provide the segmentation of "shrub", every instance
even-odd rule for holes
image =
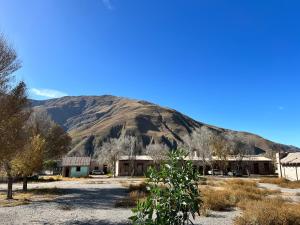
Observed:
[[[187,155],[183,150],[177,150],[169,154],[169,159],[166,163],[162,164],[160,170],[151,167],[147,173],[148,180],[147,187],[149,190],[149,194],[144,201],[139,201],[137,207],[133,210],[134,216],[130,217],[133,223],[133,224],[142,225],[169,224],[176,225],[189,224],[191,215],[194,219],[197,212],[199,214],[201,201],[200,200],[198,185],[200,178],[199,174],[193,170],[193,165],[191,161],[186,161],[184,160]]]
[[[276,190],[270,190],[262,189],[257,187],[257,183],[253,181],[247,181],[239,179],[234,179],[232,180],[228,180],[222,183],[222,186],[218,187],[214,189],[210,188],[206,188],[202,190],[203,202],[202,210],[205,212],[208,210],[221,211],[227,210],[231,208],[239,205],[239,203],[243,201],[260,200],[269,195],[280,193]]]
[[[283,199],[279,198],[267,198],[261,201],[248,201],[241,202],[241,208],[245,210],[243,214],[235,219],[234,225],[300,225],[300,205],[293,204],[289,203],[286,203]]]
[[[137,184],[130,184],[129,187],[129,191],[134,191],[147,192],[146,183],[144,182]]]
[[[228,185],[233,186],[242,186],[253,187],[257,187],[257,182],[253,181],[246,180],[240,179],[229,179],[231,180],[227,180],[224,182]]]
[[[231,208],[233,205],[230,200],[231,196],[231,194],[230,192],[225,190],[221,190],[205,189],[206,190],[202,190],[202,198],[203,202],[202,209],[205,213],[207,210],[222,211],[227,210]]]

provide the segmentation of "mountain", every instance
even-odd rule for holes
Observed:
[[[180,143],[182,143],[182,138],[187,134],[191,133],[193,129],[205,126],[209,129],[216,135],[222,134],[226,136],[233,136],[246,143],[251,143],[255,149],[257,154],[263,153],[272,154],[278,150],[289,151],[296,151],[300,149],[293,146],[284,145],[272,142],[261,137],[250,133],[233,131],[205,124],[197,121],[175,110],[163,107],[149,102],[107,95],[101,96],[71,96],[42,101],[32,100],[32,105],[34,110],[45,110],[52,118],[56,122],[62,126],[68,131],[73,140],[73,146],[70,155],[91,155],[95,156],[100,154],[99,149],[102,142],[110,138],[115,138],[123,134],[136,136],[141,144],[145,146],[153,139],[157,142],[163,143],[172,148],[176,147]]]

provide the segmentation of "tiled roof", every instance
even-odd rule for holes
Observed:
[[[91,158],[89,157],[64,157],[62,160],[62,166],[90,166]]]
[[[290,153],[285,157],[280,160],[282,164],[300,164],[300,152],[296,152],[298,153]]]

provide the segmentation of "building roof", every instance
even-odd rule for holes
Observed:
[[[258,155],[248,155],[238,158],[240,157],[229,156],[227,157],[227,161],[271,161],[273,160],[264,156]],[[188,157],[188,159],[195,161],[202,161],[202,158],[200,157]],[[220,160],[218,157],[213,156],[212,159],[213,160],[217,161]],[[209,161],[208,157],[206,160]]]
[[[288,153],[288,155],[280,160],[281,164],[300,164],[300,152],[296,152],[294,153]]]
[[[263,156],[257,155],[253,155],[249,156],[244,156],[243,158],[239,159],[235,157],[231,156],[230,156],[226,159],[229,161],[239,161],[237,160],[246,161],[272,161],[272,159]],[[151,156],[147,155],[138,155],[132,158],[132,159],[136,160],[151,161],[153,160]],[[203,160],[199,157],[191,157],[189,156],[185,159],[195,161],[201,161]],[[128,156],[122,156],[118,159],[121,160],[128,160],[131,158]],[[216,157],[211,158],[214,160],[218,160],[218,158]],[[205,160],[209,161],[209,159],[207,159]]]
[[[62,160],[62,166],[90,166],[91,158],[89,157],[64,157]]]
[[[153,160],[151,156],[147,155],[138,155],[131,158],[135,160],[151,161]],[[130,160],[130,156],[121,156],[120,155],[119,160]]]

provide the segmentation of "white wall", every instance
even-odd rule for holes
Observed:
[[[300,180],[300,166],[296,167],[297,166],[282,166],[282,176],[287,179],[292,181],[296,181]],[[279,175],[280,177],[280,174]]]

